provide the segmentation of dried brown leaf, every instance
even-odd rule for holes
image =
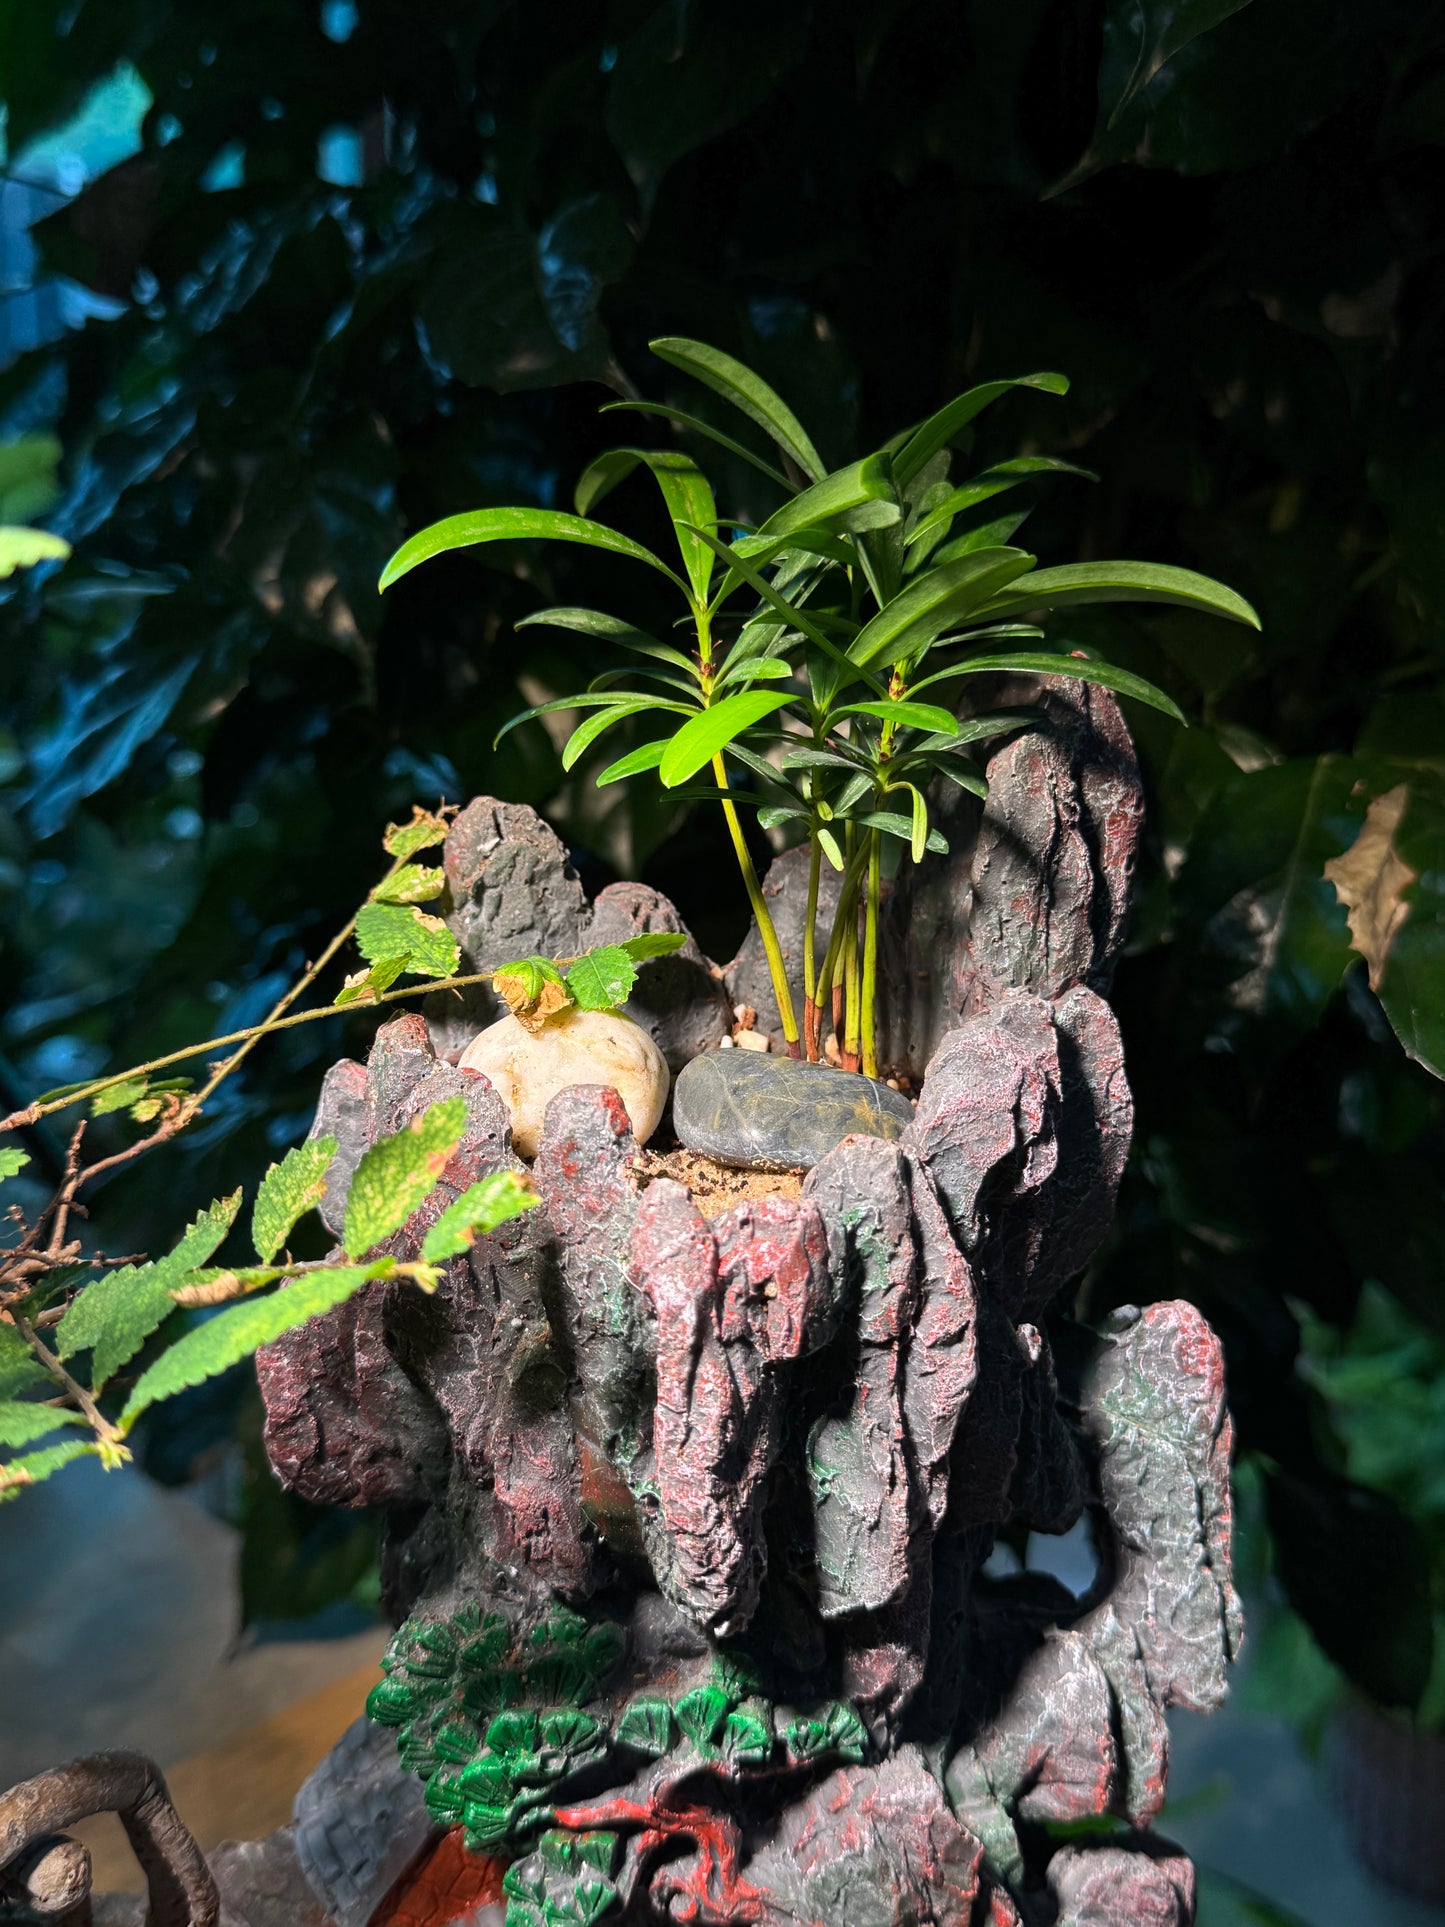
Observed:
[[[1345,907],[1352,947],[1366,959],[1371,990],[1379,990],[1394,941],[1410,912],[1402,894],[1419,876],[1396,853],[1393,842],[1409,800],[1409,785],[1401,784],[1370,801],[1360,832],[1350,850],[1324,864],[1323,875],[1334,886],[1339,902]]]

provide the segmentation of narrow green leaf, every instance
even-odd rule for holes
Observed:
[[[399,548],[384,568],[377,587],[383,591],[411,570],[435,555],[498,540],[547,539],[577,543],[646,563],[685,589],[686,585],[660,558],[616,530],[564,512],[531,508],[507,507],[472,511],[448,517],[420,531]]]
[[[715,690],[731,684],[755,682],[761,680],[790,680],[795,673],[791,664],[781,658],[770,656],[754,656],[741,659],[730,658],[714,683]]]
[[[911,842],[913,833],[912,819],[894,812],[872,811],[858,816],[855,820],[868,827],[875,828],[904,842]],[[938,854],[948,854],[949,844],[938,830],[929,830],[927,834],[926,850]]]
[[[682,651],[619,619],[599,612],[572,606],[561,606],[533,612],[519,619],[514,626],[517,630],[534,626],[552,627],[595,636],[623,647],[683,669],[695,677],[697,672],[695,662]]]
[[[0,1147],[0,1182],[17,1175],[31,1160],[29,1155],[16,1147]]]
[[[733,573],[780,614],[787,625],[794,627],[811,640],[828,656],[856,675],[858,666],[832,642],[818,622],[795,605],[790,603],[744,558],[738,557],[715,537],[704,537],[709,540],[721,558],[729,563],[729,578],[724,578],[724,587]],[[714,603],[723,599],[721,590]]]
[[[602,414],[626,411],[667,419],[680,426],[702,435],[750,464],[790,493],[796,487],[784,474],[744,445],[695,415],[667,405],[635,400],[623,400],[604,405],[598,412]]]
[[[935,566],[951,562],[965,555],[986,549],[996,548],[1010,544],[1014,535],[1029,517],[1030,509],[1009,513],[971,529],[939,548],[934,558]]]
[[[1108,663],[1039,651],[1000,651],[981,654],[958,666],[965,673],[984,673],[1001,671],[1024,672],[1079,680],[1099,685],[1119,694],[1132,697],[1182,723],[1186,721],[1183,713],[1170,697],[1144,678]]]
[[[362,1156],[351,1184],[346,1204],[343,1243],[347,1256],[357,1259],[400,1229],[430,1193],[466,1130],[466,1100],[458,1095],[430,1107],[394,1136],[381,1140]]]
[[[363,906],[356,917],[355,939],[363,957],[372,964],[404,956],[407,971],[415,975],[440,978],[455,975],[460,966],[460,952],[455,938],[443,920],[424,912],[420,907],[372,902]]]
[[[57,1350],[64,1360],[85,1350],[92,1349],[91,1386],[98,1391],[142,1346],[174,1308],[169,1292],[185,1274],[206,1263],[222,1242],[239,1212],[242,1196],[240,1189],[199,1215],[187,1229],[174,1249],[162,1259],[137,1266],[126,1266],[98,1278],[79,1293],[56,1327]]]
[[[1042,473],[1063,473],[1095,481],[1099,478],[1094,472],[1058,458],[1031,455],[999,463],[949,492],[908,530],[905,541],[911,546],[948,524],[961,512],[1021,484],[1032,476]]]
[[[576,960],[567,971],[565,980],[568,991],[580,1009],[591,1011],[611,1011],[624,1003],[636,982],[638,970],[627,950],[620,945],[608,945],[592,950]]]
[[[1027,387],[1058,395],[1068,393],[1068,379],[1060,374],[1044,372],[979,385],[954,399],[916,428],[894,456],[894,471],[900,486],[906,485],[938,451],[955,438],[959,431],[996,399],[1015,388]]]
[[[787,695],[751,690],[732,695],[690,719],[674,736],[663,755],[659,768],[663,786],[673,788],[689,779],[727,745],[735,736],[786,706],[791,699]]]
[[[666,362],[695,377],[738,408],[766,432],[814,483],[822,479],[826,471],[820,456],[795,415],[769,385],[738,360],[706,344],[686,338],[662,337],[649,342],[650,351]]]
[[[632,961],[639,962],[666,955],[673,954],[685,948],[689,938],[685,932],[642,932],[615,947],[622,949]]]
[[[658,767],[670,739],[664,739],[640,746],[603,770],[596,779],[596,786],[600,788],[606,785]]]
[[[1004,548],[982,551],[930,570],[892,599],[859,632],[847,651],[851,662],[860,666],[897,662],[918,654],[953,622],[967,618],[1034,566],[1035,558],[1024,551]]]
[[[27,1401],[0,1400],[0,1446],[17,1447],[28,1445],[65,1425],[86,1423],[83,1416],[77,1412]]]
[[[372,900],[380,902],[410,904],[431,901],[441,894],[445,886],[445,873],[441,867],[407,865],[377,886],[372,893]]]
[[[922,792],[914,784],[904,784],[911,796],[912,806],[910,851],[914,864],[921,863],[926,852],[928,832],[928,817],[927,806]]]
[[[269,1265],[300,1218],[323,1202],[330,1168],[339,1146],[333,1136],[321,1136],[293,1147],[279,1163],[271,1165],[262,1180],[252,1212],[252,1239],[259,1258]]]
[[[883,526],[899,521],[902,512],[895,493],[890,462],[885,455],[876,454],[832,472],[782,506],[762,524],[755,535],[733,545],[734,552],[750,558],[767,549],[777,539],[807,529],[851,529],[850,517],[866,504],[881,505],[889,512],[877,520],[868,519],[866,526]]]
[[[308,1273],[293,1284],[222,1310],[178,1339],[140,1376],[122,1413],[120,1424],[126,1431],[146,1408],[226,1371],[285,1333],[334,1308],[377,1275],[376,1266],[349,1266]]]
[[[835,872],[842,874],[845,868],[845,861],[842,849],[834,833],[826,827],[820,825],[815,832],[822,851]]]
[[[100,1447],[93,1441],[70,1440],[12,1460],[0,1466],[0,1502],[17,1497],[24,1489],[44,1481],[67,1465],[84,1456],[99,1456]]]
[[[1129,561],[1106,561],[1035,570],[1026,580],[995,595],[980,613],[988,617],[1097,602],[1149,601],[1175,605],[1215,614],[1258,630],[1260,618],[1248,602],[1220,582],[1195,572],[1173,566]]]
[[[695,461],[679,451],[651,451],[638,448],[616,448],[603,453],[591,463],[577,484],[574,504],[579,515],[589,516],[593,508],[638,466],[646,466],[656,479],[674,528],[683,565],[697,602],[705,604],[714,561],[713,552],[692,533],[693,525],[716,527],[717,509],[711,486]]]
[[[781,762],[783,770],[818,767],[837,767],[851,772],[859,769],[861,758],[855,753],[851,753],[846,745],[839,743],[829,750],[810,747],[790,749],[784,753]]]
[[[876,702],[869,701],[843,706],[835,713],[841,716],[860,714],[872,716],[899,726],[922,729],[951,736],[957,727],[957,719],[947,710],[938,706],[904,699]]]
[[[562,751],[561,760],[563,769],[569,771],[596,739],[619,723],[634,715],[653,711],[659,707],[657,700],[651,697],[632,697],[605,709],[596,711],[582,722],[572,733]]]
[[[425,1237],[421,1256],[425,1263],[442,1263],[468,1249],[478,1235],[485,1235],[541,1202],[537,1195],[523,1186],[515,1174],[505,1171],[492,1174],[471,1187],[444,1210]]]

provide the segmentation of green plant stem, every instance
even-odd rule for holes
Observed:
[[[856,901],[861,872],[861,860],[855,857],[846,868],[830,939],[819,974],[816,993],[820,1028],[833,986],[850,913],[856,918]],[[842,1038],[841,1016],[835,1024],[835,1032],[841,1052]]]
[[[875,828],[869,834],[868,878],[861,992],[862,1071],[870,1078],[878,1075],[876,1040],[877,949],[879,908],[881,890],[881,833]]]
[[[384,992],[365,1003],[359,1002],[343,1007],[329,1005],[268,1020],[256,1026],[203,1041],[147,1061],[65,1093],[48,1102],[37,1102],[0,1121],[0,1133],[21,1127],[86,1100],[111,1087],[194,1058],[214,1050],[314,1021],[439,991],[458,990],[492,981],[492,972],[485,972],[427,981],[417,985]]]
[[[842,1042],[842,1065],[845,1070],[858,1070],[860,1057],[859,1030],[860,1005],[859,986],[859,946],[856,906],[845,938],[844,961],[844,987],[845,1027]]]
[[[822,852],[817,833],[818,819],[815,812],[810,821],[810,842],[809,875],[804,934],[804,1039],[806,1055],[809,1061],[817,1061],[819,1053],[817,1033],[819,1028],[817,1017],[815,955],[817,909],[819,893]]]
[[[749,852],[735,805],[728,794],[729,786],[724,757],[720,753],[713,758],[712,767],[720,790],[725,792],[722,805],[745,886],[766,955],[788,1055],[796,1058],[802,1055],[798,1027],[780,943]]]

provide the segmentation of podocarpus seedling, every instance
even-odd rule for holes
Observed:
[[[481,543],[535,537],[578,543],[638,561],[671,581],[684,601],[691,648],[664,641],[613,615],[574,606],[541,610],[523,620],[593,635],[646,660],[620,683],[608,670],[584,692],[532,707],[507,727],[556,710],[590,710],[562,751],[566,769],[609,729],[637,717],[665,730],[602,770],[599,785],[653,772],[680,796],[709,796],[721,805],[766,956],[788,1054],[818,1059],[830,1007],[843,1065],[876,1075],[878,921],[886,852],[919,861],[948,847],[930,821],[928,785],[941,776],[982,797],[987,784],[969,749],[1028,720],[1019,710],[962,721],[926,694],[972,674],[1009,671],[1095,682],[1184,720],[1172,699],[1140,677],[1079,650],[1041,647],[1045,631],[1031,618],[1082,604],[1127,601],[1170,603],[1259,627],[1253,608],[1221,583],[1182,568],[1127,560],[1045,568],[1012,541],[1030,506],[980,520],[974,510],[1045,475],[1088,472],[1045,455],[1000,462],[956,485],[949,480],[950,448],[987,405],[1015,387],[1064,394],[1066,378],[1045,372],[975,386],[866,457],[829,472],[799,419],[758,375],[717,348],[672,337],[652,343],[654,354],[709,386],[770,437],[783,459],[779,468],[697,418],[657,404],[621,401],[608,408],[663,415],[753,463],[784,499],[757,527],[720,519],[711,485],[695,460],[677,449],[613,448],[591,464],[576,485],[575,513],[520,507],[487,508],[447,518],[409,539],[382,572],[382,589],[433,555]],[[737,814],[742,801],[758,807],[764,827],[796,826],[809,845],[809,896],[802,967],[802,1027],[782,951]],[[655,478],[673,527],[681,569],[591,515],[603,498],[639,468]],[[842,874],[837,911],[820,951],[817,911],[822,861]]]

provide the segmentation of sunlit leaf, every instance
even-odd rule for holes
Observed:
[[[692,718],[673,736],[658,766],[664,786],[672,789],[692,776],[742,732],[786,706],[791,699],[786,695],[749,690],[728,697]]]
[[[258,1190],[252,1214],[252,1239],[259,1257],[267,1263],[274,1259],[297,1222],[307,1212],[319,1206],[325,1197],[328,1174],[339,1146],[335,1137],[324,1136],[307,1140],[289,1150],[283,1160],[267,1169]]]
[[[1003,548],[970,555],[932,570],[907,587],[865,624],[848,648],[849,660],[860,666],[898,662],[917,655],[952,623],[961,621],[997,599],[1000,591],[1033,568],[1035,558],[1024,551]]]
[[[536,611],[519,619],[515,625],[518,630],[535,626],[551,627],[591,635],[680,668],[696,677],[696,663],[680,650],[615,617],[580,607],[563,606]]]
[[[503,1223],[540,1204],[540,1198],[509,1171],[492,1174],[471,1187],[443,1211],[424,1239],[421,1256],[425,1263],[442,1263],[468,1249],[477,1236],[489,1234]]]
[[[704,343],[680,337],[659,337],[648,344],[656,356],[703,382],[758,424],[813,482],[822,480],[826,468],[801,423],[773,389],[751,370],[731,356]]]
[[[370,1147],[360,1160],[348,1191],[342,1243],[349,1257],[358,1258],[395,1233],[430,1194],[466,1129],[466,1100],[458,1095],[429,1107],[402,1130]]]
[[[1026,387],[1058,395],[1067,394],[1069,381],[1061,374],[1044,372],[982,384],[957,397],[930,417],[911,433],[894,455],[894,471],[900,486],[907,484],[937,452],[954,439],[960,431],[992,402],[1014,388]]]
[[[579,515],[590,516],[593,508],[638,466],[645,466],[656,479],[672,522],[686,574],[697,602],[705,604],[714,561],[713,553],[693,532],[693,526],[715,527],[718,515],[712,488],[693,459],[677,451],[651,451],[638,448],[614,448],[595,458],[576,485],[574,505]]]
[[[578,516],[552,510],[508,507],[471,511],[446,518],[417,533],[399,548],[384,568],[377,587],[383,591],[423,562],[439,554],[500,540],[547,539],[580,544],[646,563],[683,588],[687,587],[673,571],[645,547],[616,531]]]
[[[1110,664],[1075,656],[1063,656],[1043,651],[989,651],[970,658],[958,666],[965,673],[1009,671],[1038,674],[1084,681],[1139,700],[1182,723],[1186,719],[1173,699],[1142,677]]]
[[[417,906],[370,902],[359,910],[354,928],[357,946],[368,962],[377,963],[401,957],[406,958],[406,969],[412,974],[440,978],[456,974],[460,964],[460,952],[456,940],[443,920],[429,914]]]
[[[1202,574],[1169,565],[1124,561],[1106,561],[1035,570],[1024,580],[997,593],[979,613],[987,617],[1100,602],[1144,601],[1168,604],[1209,613],[1258,629],[1260,620],[1250,604],[1226,586]]]

